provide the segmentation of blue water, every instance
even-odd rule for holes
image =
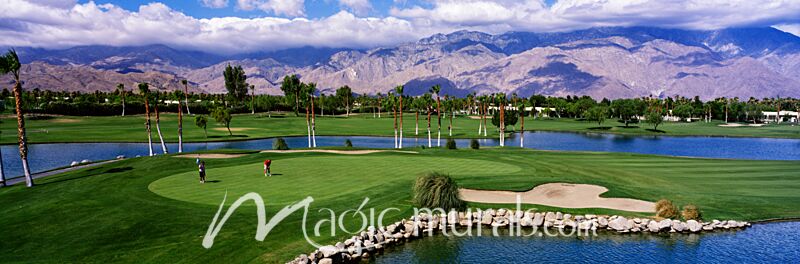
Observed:
[[[746,138],[702,137],[634,136],[628,136],[608,134],[589,134],[554,132],[525,132],[525,147],[549,150],[565,150],[621,152],[696,157],[767,160],[800,160],[800,139]],[[56,144],[30,144],[29,149],[29,162],[33,173],[44,171],[69,165],[73,161],[79,161],[86,159],[94,161],[112,159],[119,155],[130,157],[148,154],[147,145],[143,143],[58,143]],[[393,137],[337,136],[319,136],[317,140],[317,146],[343,146],[345,139],[350,139],[355,147],[380,148],[393,148]],[[271,148],[272,138],[255,140],[205,143],[190,143],[184,144],[185,151],[192,151],[225,148],[262,150]],[[9,178],[21,176],[21,164],[16,145],[1,145],[4,171]],[[307,147],[307,137],[286,137],[287,142],[291,148]],[[427,145],[427,138],[405,137],[404,147]],[[479,139],[481,146],[497,146],[500,142],[496,139]],[[519,146],[519,136],[515,135],[506,140],[506,146]],[[460,149],[469,146],[469,139],[459,139],[455,141]],[[177,150],[176,144],[168,144],[168,148],[172,153]],[[155,142],[154,147],[156,154],[161,152],[160,145]],[[434,137],[433,146],[437,145]],[[441,143],[445,143],[444,137]]]
[[[478,237],[447,237],[440,235],[417,240],[391,248],[372,260],[378,263],[780,263],[800,263],[800,222],[783,222],[781,223],[758,224],[742,231],[729,231],[701,234],[683,234],[661,235],[640,234],[626,235],[611,233],[600,233],[596,236],[586,237],[567,236],[549,237],[511,237],[507,236],[493,237],[488,234]]]

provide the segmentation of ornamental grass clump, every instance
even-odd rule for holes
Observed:
[[[350,139],[346,139],[345,143],[344,144],[345,147],[347,148],[351,148],[353,147],[352,143]]]
[[[446,144],[446,149],[450,149],[452,150],[457,149],[456,143],[454,139],[450,138],[448,138]]]
[[[684,220],[701,220],[702,216],[702,215],[698,207],[692,204],[690,204],[684,206],[682,211],[681,212],[681,216],[682,216]]]
[[[480,147],[480,145],[477,139],[471,139],[470,144],[470,148],[473,149],[478,150]]]
[[[448,175],[436,172],[431,172],[417,178],[413,188],[414,195],[413,200],[415,205],[419,208],[426,208],[433,209],[440,208],[446,211],[456,210],[461,211],[466,208],[466,203],[460,197],[458,184]]]
[[[664,199],[660,199],[662,200],[657,201],[655,205],[656,212],[656,216],[663,218],[675,218],[678,216],[679,210],[671,201]]]

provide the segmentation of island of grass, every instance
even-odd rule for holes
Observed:
[[[255,206],[249,201],[226,222],[210,250],[201,246],[201,241],[226,192],[228,205],[245,193],[256,192],[264,199],[268,218],[289,204],[310,196],[314,198],[309,213],[310,230],[316,221],[330,216],[322,207],[338,212],[356,208],[368,197],[366,208],[400,208],[386,213],[386,222],[395,221],[412,215],[412,185],[418,175],[431,171],[447,173],[466,189],[525,191],[546,183],[574,183],[599,185],[609,189],[602,197],[639,199],[651,202],[665,197],[678,205],[695,204],[702,210],[704,219],[730,219],[750,221],[800,217],[800,164],[794,161],[761,161],[698,159],[616,153],[564,152],[517,149],[445,150],[427,149],[413,153],[381,152],[359,155],[302,152],[282,153],[257,153],[226,150],[224,154],[246,154],[232,158],[206,159],[208,183],[198,183],[194,159],[166,156],[135,158],[78,170],[42,179],[36,187],[30,189],[20,185],[0,189],[0,221],[4,229],[0,249],[4,261],[29,263],[36,262],[259,262],[282,263],[314,248],[304,241],[301,227],[302,213],[292,214],[273,229],[263,242],[254,240],[256,225]],[[580,214],[615,214],[627,216],[652,216],[652,214],[591,208],[579,209],[556,208],[530,204],[523,207]],[[261,170],[263,159],[273,159],[273,178],[264,177]],[[323,244],[341,240],[351,235],[339,231],[335,237],[321,236],[315,240]],[[508,204],[481,204],[469,203],[469,207],[487,208],[514,207]],[[359,222],[344,221],[352,231]]]
[[[725,126],[723,121],[705,122],[666,122],[658,126],[658,132],[646,123],[626,125],[609,120],[600,127],[594,122],[564,118],[558,119],[526,118],[525,131],[546,131],[592,133],[608,133],[630,135],[707,136],[793,138],[800,138],[800,127],[793,123],[771,124],[757,127],[751,126]],[[114,142],[147,142],[144,126],[144,115],[130,115],[123,117],[118,116],[96,117],[58,116],[41,116],[25,120],[30,143]],[[184,117],[183,133],[185,142],[222,141],[255,139],[282,136],[303,136],[307,133],[305,116],[296,117],[292,114],[271,114],[258,113],[234,115],[231,124],[231,136],[225,126],[209,120],[206,134],[202,128],[196,127],[192,116]],[[393,117],[384,114],[382,118],[373,118],[371,114],[360,115],[356,114],[349,117],[339,116],[318,116],[316,123],[316,136],[393,136]],[[484,138],[477,133],[480,119],[460,116],[453,120],[453,138]],[[160,125],[166,141],[177,142],[177,114],[161,114]],[[16,121],[9,116],[0,118],[0,133],[4,135],[16,135]],[[413,114],[408,113],[404,117],[404,136],[414,136],[416,119]],[[419,122],[419,137],[425,136],[427,123],[425,116],[421,115]],[[16,144],[16,138],[12,136],[0,137],[0,144]],[[497,138],[497,132],[494,127],[489,127],[486,138]],[[448,136],[448,121],[443,119],[442,136]],[[436,137],[436,118],[434,114],[432,125],[433,136]],[[510,126],[507,131],[511,133],[516,132],[519,127]]]

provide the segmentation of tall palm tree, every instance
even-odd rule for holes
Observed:
[[[479,136],[482,132],[483,120],[484,115],[483,114],[483,96],[481,96],[477,98],[477,103],[478,107],[477,111],[480,116],[478,133]]]
[[[402,148],[403,136],[403,93],[404,87],[402,85],[395,87],[395,92],[396,92],[399,98],[399,121],[400,119],[399,126],[399,148]]]
[[[317,147],[316,143],[315,130],[316,126],[315,125],[315,117],[316,119],[315,112],[314,95],[316,92],[316,84],[314,83],[309,83],[307,89],[308,95],[310,99],[311,107],[311,129],[312,147]]]
[[[188,116],[189,115],[191,115],[188,102],[188,93],[189,95],[188,88],[188,81],[185,79],[184,79],[180,81],[184,86],[184,102],[186,106]]]
[[[153,156],[154,154],[152,143],[151,124],[150,117],[149,98],[148,100],[149,94],[149,83],[139,83],[138,88],[140,93],[143,97],[144,101],[145,109],[146,120],[145,125],[148,141],[149,156]]]
[[[33,179],[31,176],[27,158],[28,151],[27,144],[27,139],[24,119],[24,115],[22,111],[22,84],[20,80],[20,70],[21,66],[19,58],[15,50],[11,48],[0,60],[0,75],[11,73],[13,76],[15,83],[13,90],[15,101],[15,106],[17,117],[17,122],[19,151],[22,162],[23,171],[27,187],[33,187],[34,185]]]
[[[420,103],[421,102],[420,98],[414,98],[416,99],[412,99],[412,101],[411,105],[415,112],[415,137],[418,136],[419,122],[419,114],[421,106]]]
[[[156,117],[156,125],[157,133],[159,137],[162,150],[163,154],[168,154],[168,150],[164,140],[163,135],[160,129],[160,112],[158,107],[160,99],[160,93],[161,92],[157,91],[153,94],[155,100],[154,104],[154,108]]]
[[[125,117],[125,91],[124,84],[120,83],[117,86],[117,91],[119,94],[121,98],[122,113],[121,116]]]
[[[504,112],[505,104],[505,94],[503,93],[497,93],[495,96],[496,103],[498,104],[499,108],[499,127],[500,133],[499,137],[500,141],[500,146],[503,147],[505,146],[504,142],[505,136],[504,131],[505,133],[505,122],[504,124],[505,118],[504,119],[505,110]]]
[[[394,93],[393,92],[389,92],[386,100],[387,108],[391,108],[392,110],[393,118],[394,140],[394,148],[398,148],[398,134],[397,115],[397,111],[396,105],[397,99]]]
[[[525,122],[525,118],[524,120],[525,114],[526,100],[523,98],[518,104],[517,106],[521,120],[520,133],[520,147],[524,147],[524,134],[525,130],[524,128]]]
[[[182,153],[183,151],[182,130],[183,119],[183,115],[182,106],[180,101],[181,93],[178,89],[174,94],[175,99],[178,103],[178,153]]]
[[[437,142],[437,147],[440,147],[441,131],[441,107],[440,96],[441,88],[437,83],[437,85],[432,86],[430,91],[432,94],[436,94],[437,116],[438,121]]]
[[[306,112],[307,135],[308,148],[312,148],[311,124],[309,107],[310,103],[309,96],[310,98],[309,85],[301,82],[300,85],[298,97],[299,101],[297,102],[301,102],[304,104]]]
[[[377,93],[378,105],[378,118],[381,118],[382,104],[383,94],[379,93]]]

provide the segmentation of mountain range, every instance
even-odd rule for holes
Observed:
[[[480,94],[499,92],[514,93],[524,96],[535,94],[560,96],[571,95],[588,95],[598,98],[662,97],[679,95],[707,99],[722,97],[800,97],[800,37],[772,28],[735,28],[703,31],[644,27],[607,27],[555,33],[511,32],[494,35],[471,31],[459,31],[448,34],[437,34],[409,43],[369,49],[326,48],[306,47],[268,52],[222,55],[207,52],[178,50],[164,45],[132,47],[82,46],[59,50],[32,48],[17,48],[23,63],[22,75],[25,89],[80,91],[112,91],[118,82],[132,88],[135,83],[145,81],[158,84],[162,89],[176,89],[181,79],[188,79],[194,91],[221,93],[225,91],[222,72],[226,65],[242,65],[248,76],[248,82],[256,86],[257,93],[280,94],[280,82],[285,75],[298,74],[304,82],[316,82],[322,92],[331,93],[340,86],[348,85],[357,93],[365,94],[385,93],[398,85],[405,85],[407,93],[418,96],[435,84],[441,85],[445,94],[460,96],[474,92]],[[10,76],[2,76],[0,83],[10,87]]]

